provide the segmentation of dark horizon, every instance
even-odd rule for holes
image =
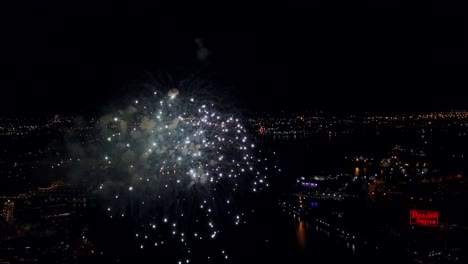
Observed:
[[[147,82],[149,76],[173,75],[177,81],[193,76],[213,82],[215,88],[229,93],[235,105],[243,109],[262,111],[285,109],[308,109],[321,108],[341,112],[385,111],[394,112],[464,109],[468,107],[460,93],[467,81],[463,74],[463,65],[467,58],[467,38],[463,33],[467,25],[461,3],[418,3],[393,2],[358,4],[291,3],[285,6],[189,6],[185,9],[173,6],[145,3],[128,6],[113,4],[79,4],[46,2],[20,5],[11,4],[4,9],[4,27],[0,84],[5,95],[1,97],[0,114],[39,113],[75,113],[94,109],[134,92],[136,84]]]

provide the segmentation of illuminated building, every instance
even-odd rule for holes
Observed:
[[[2,214],[4,218],[7,223],[12,224],[14,223],[14,218],[13,214],[14,210],[14,205],[15,205],[14,201],[11,201],[9,200],[4,203],[4,206]]]

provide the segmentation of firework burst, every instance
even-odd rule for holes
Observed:
[[[187,256],[182,262],[189,262],[193,243],[219,239],[226,225],[235,226],[245,223],[245,215],[239,207],[239,199],[247,192],[256,192],[268,187],[268,169],[265,158],[260,158],[260,152],[239,118],[234,115],[218,112],[215,103],[188,95],[174,88],[165,93],[156,91],[149,97],[132,101],[126,108],[104,116],[97,122],[96,141],[92,148],[102,155],[95,157],[98,161],[89,167],[95,170],[104,171],[98,191],[108,205],[106,209],[110,218],[130,218],[136,223],[135,234],[136,245],[140,248],[159,247],[177,241]],[[228,259],[227,251],[222,250],[221,257]]]

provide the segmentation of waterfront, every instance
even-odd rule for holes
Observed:
[[[303,244],[328,245],[334,254],[327,256],[320,255],[328,250],[319,250],[318,258],[333,258],[339,256],[347,256],[365,263],[373,263],[377,257],[379,262],[424,263],[457,263],[464,258],[464,248],[466,244],[466,232],[461,229],[451,229],[466,222],[459,212],[466,204],[466,196],[441,192],[452,180],[443,180],[449,175],[463,175],[466,169],[465,163],[467,140],[463,133],[455,131],[436,131],[428,133],[420,130],[396,130],[379,132],[371,131],[360,134],[317,135],[304,137],[296,136],[281,137],[276,136],[268,139],[269,144],[276,147],[287,161],[286,175],[294,175],[294,179],[288,178],[289,183],[302,178],[310,181],[316,175],[334,179],[338,175],[349,175],[349,179],[356,179],[358,189],[350,195],[356,198],[338,198],[338,195],[349,195],[348,191],[338,191],[334,185],[309,191],[289,190],[296,193],[296,197],[282,200],[291,205],[283,207],[285,213],[292,216],[296,224],[296,235],[299,230],[308,230],[301,237],[310,242],[297,245],[298,248],[306,248],[307,253],[314,252],[315,246],[307,247]],[[417,152],[417,158],[428,162],[432,166],[419,171],[427,173],[417,176],[409,164],[398,163],[394,165],[382,167],[382,161],[395,154],[395,146]],[[440,228],[416,227],[408,225],[409,208],[441,211],[442,216]],[[384,185],[379,197],[374,197],[370,190],[367,199],[365,189],[359,189],[361,179],[367,178],[370,183],[379,178],[378,182],[393,177],[397,177],[400,169],[410,175],[402,175],[402,183],[414,181],[413,187],[409,188],[400,194],[401,189],[395,189],[401,182]],[[422,185],[429,185],[431,181],[437,182],[439,190],[432,194]],[[329,186],[326,180],[314,182],[324,186]],[[401,154],[403,160],[408,159],[415,163],[414,159]],[[343,176],[331,182],[346,180],[347,176]],[[368,188],[373,188],[375,184],[371,183]],[[463,186],[462,180],[457,188]],[[424,240],[432,241],[425,244]]]
[[[250,205],[255,211],[239,229],[227,230],[226,239],[222,250],[229,252],[229,263],[243,263],[247,261],[259,262],[326,263],[337,261],[357,261],[361,263],[396,263],[416,263],[410,251],[411,242],[400,243],[374,230],[387,226],[407,225],[408,213],[404,208],[390,217],[383,212],[389,208],[391,213],[397,205],[387,204],[380,209],[367,210],[361,198],[352,200],[344,205],[339,201],[315,199],[307,199],[311,213],[306,216],[283,207],[280,199],[295,192],[295,182],[302,177],[306,178],[316,175],[333,176],[337,174],[346,174],[361,177],[367,172],[371,175],[375,172],[380,175],[381,171],[369,166],[367,171],[362,166],[356,174],[356,167],[351,165],[349,160],[356,155],[368,155],[385,158],[395,145],[412,143],[412,147],[420,147],[427,149],[444,147],[445,152],[460,147],[460,142],[466,142],[466,138],[451,141],[449,136],[442,136],[433,141],[420,145],[421,137],[416,133],[386,134],[364,135],[336,135],[320,134],[304,137],[266,137],[261,144],[264,149],[279,156],[279,163],[284,172],[271,180],[271,188],[257,197]],[[354,218],[346,222],[335,222],[333,228],[324,224],[330,212],[342,210],[348,215],[355,213]],[[196,263],[210,262],[215,263],[222,260],[214,257],[209,259],[205,256],[192,256],[192,261]],[[174,253],[153,254],[153,251],[140,255],[142,263],[149,256],[168,256]],[[375,216],[366,219],[371,212],[378,212]],[[134,255],[130,254],[127,261],[131,262]],[[135,255],[139,255],[139,249],[135,249]],[[125,263],[125,257],[117,259]],[[344,232],[353,232],[348,237]],[[437,153],[443,156],[449,153]],[[424,233],[416,236],[425,237]],[[213,255],[218,254],[215,249]],[[115,227],[109,230],[110,234]]]
[[[463,256],[465,239],[462,227],[466,221],[459,212],[466,200],[465,196],[453,196],[449,182],[453,178],[461,189],[464,185],[460,181],[465,171],[468,141],[464,133],[457,130],[442,131],[394,130],[370,130],[352,133],[318,133],[302,136],[259,135],[257,144],[261,150],[275,157],[271,162],[281,168],[281,173],[269,177],[270,187],[247,198],[248,202],[241,205],[246,217],[241,225],[223,229],[223,237],[213,242],[200,242],[189,248],[195,252],[190,254],[190,263],[243,263],[251,261],[260,262],[327,263],[337,261],[357,261],[363,263],[373,263],[377,260],[383,263],[415,263],[414,253],[429,255],[453,256],[450,263],[458,263]],[[62,183],[33,191],[24,196],[4,196],[20,202],[5,204],[3,213],[14,226],[18,227],[17,241],[37,250],[43,246],[37,242],[46,239],[48,232],[41,233],[40,226],[36,226],[39,236],[35,233],[32,240],[23,238],[23,233],[33,235],[27,226],[34,225],[36,217],[42,217],[38,221],[46,226],[53,224],[52,235],[68,244],[45,250],[63,250],[63,256],[56,260],[29,252],[16,254],[27,254],[40,260],[63,261],[73,255],[77,263],[151,263],[155,258],[171,263],[176,263],[185,257],[180,251],[177,243],[168,241],[164,246],[142,247],[135,235],[139,223],[130,216],[122,220],[110,219],[107,213],[107,205],[97,198],[95,190],[89,186],[77,192]],[[433,228],[417,228],[415,232],[408,232],[408,218],[409,208],[439,210],[441,218],[440,233]],[[433,194],[419,191],[395,189],[401,181],[405,183],[412,181],[418,186],[437,184],[439,191]],[[314,187],[318,183],[321,187],[311,192],[298,189],[297,182],[302,179],[307,180],[316,179]],[[52,169],[56,178],[67,171],[68,162],[60,162],[61,170]],[[433,245],[422,245],[418,240],[439,237]],[[369,182],[369,194],[362,188],[363,178]],[[5,258],[15,253],[4,248]],[[341,188],[338,184],[346,183],[353,188]],[[427,162],[430,166],[414,165],[422,161]],[[370,189],[383,196],[371,196]],[[450,203],[442,202],[438,197],[449,199]],[[397,179],[382,185],[390,177]],[[13,211],[16,223],[10,218]],[[4,245],[13,245],[7,240]],[[64,219],[56,222],[55,217]],[[81,248],[73,253],[73,248]],[[417,154],[408,156],[407,152]],[[305,206],[299,210],[301,204]]]

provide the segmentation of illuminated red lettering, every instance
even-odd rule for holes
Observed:
[[[410,224],[416,225],[431,226],[438,226],[438,219],[439,215],[438,212],[431,211],[411,210],[410,211]]]

